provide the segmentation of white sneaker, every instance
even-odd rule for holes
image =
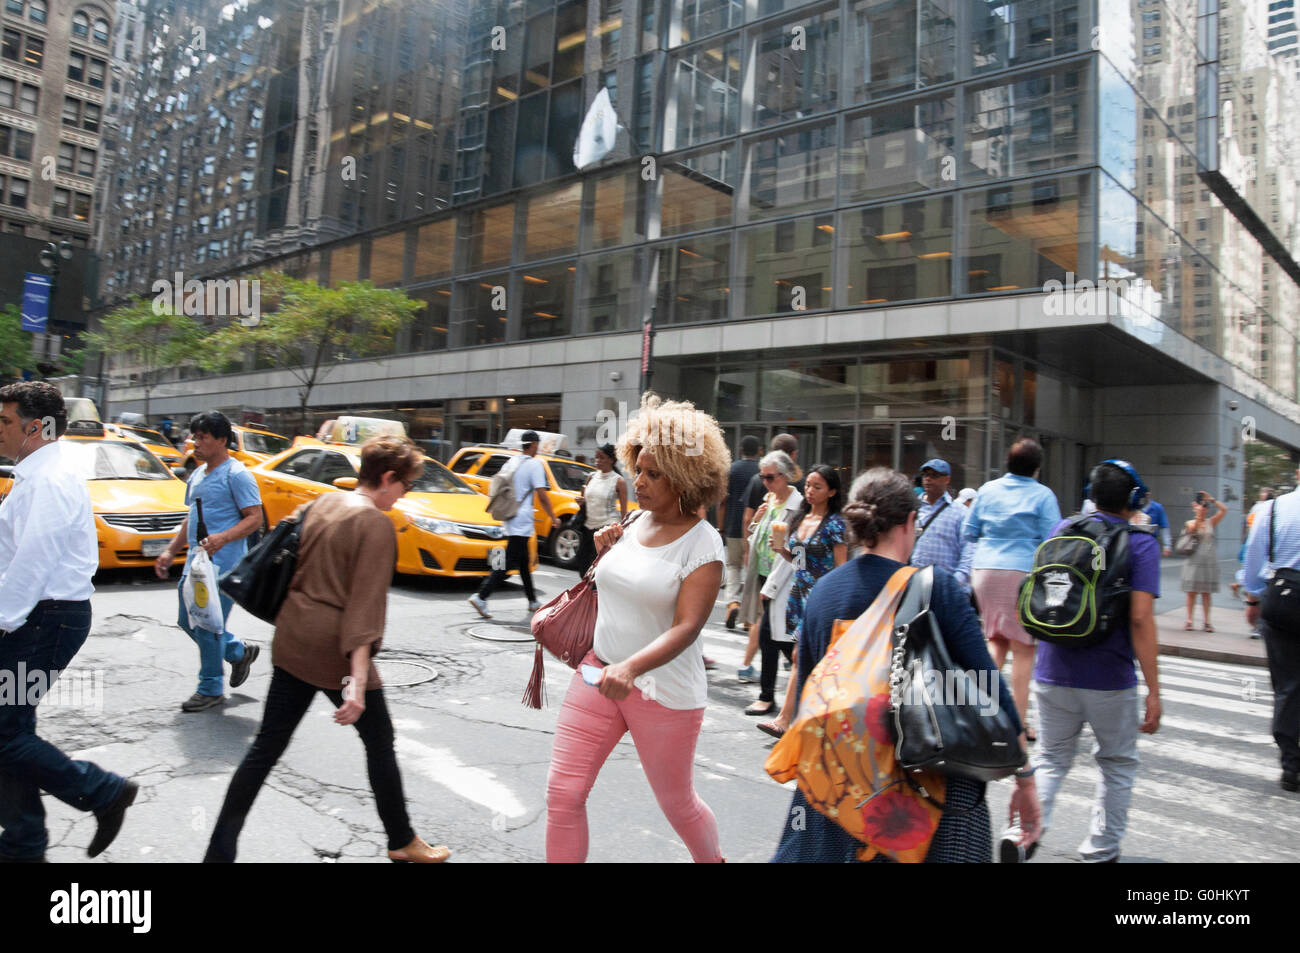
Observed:
[[[470,597],[467,601],[484,619],[491,619],[492,617],[488,611],[486,602],[475,594]]]
[[[541,604],[539,601],[535,600],[528,604],[528,611],[533,612],[537,611],[541,608]]]

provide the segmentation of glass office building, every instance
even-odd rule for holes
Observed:
[[[951,460],[959,487],[996,476],[1016,434],[1037,435],[1048,449],[1044,477],[1067,507],[1076,505],[1090,463],[1115,454],[1132,459],[1161,498],[1180,506],[1193,488],[1231,500],[1249,492],[1248,443],[1300,449],[1296,338],[1300,283],[1300,131],[1284,112],[1298,95],[1293,59],[1269,52],[1268,22],[1239,0],[563,0],[346,0],[334,10],[282,2],[238,5],[226,21],[205,3],[153,5],[188,36],[188,17],[217,16],[226,58],[185,76],[192,97],[167,120],[166,97],[181,95],[142,63],[136,107],[157,138],[123,136],[140,160],[170,144],[168,161],[121,186],[158,192],[152,226],[137,224],[143,208],[122,206],[104,292],[119,296],[179,270],[205,278],[275,267],[330,283],[361,278],[404,289],[427,306],[381,361],[341,362],[316,393],[322,417],[344,409],[402,416],[431,447],[448,450],[529,423],[566,431],[575,452],[591,452],[601,416],[637,405],[646,321],[653,321],[652,387],[712,411],[734,439],[788,430],[801,438],[801,457],[852,470],[879,463],[913,469],[931,455]],[[287,372],[254,366],[221,378],[180,371],[154,391],[152,407],[176,414],[211,405],[258,409],[287,427],[298,398]],[[619,123],[612,149],[580,171],[573,162],[578,131],[600,91],[607,90]],[[136,406],[139,388],[117,388],[118,407]]]

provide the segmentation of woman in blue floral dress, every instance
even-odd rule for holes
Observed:
[[[825,464],[817,464],[806,474],[803,507],[790,523],[786,547],[777,552],[794,566],[794,575],[785,609],[785,629],[788,639],[797,643],[807,598],[817,580],[831,570],[845,563],[847,559],[846,526],[839,512],[841,505],[841,480],[836,470]],[[788,728],[798,701],[797,694],[788,687],[784,702],[776,719],[759,723],[757,728],[779,739]]]

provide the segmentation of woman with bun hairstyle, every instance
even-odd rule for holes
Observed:
[[[889,468],[875,468],[860,475],[854,482],[841,513],[851,537],[863,545],[864,553],[821,577],[809,595],[804,612],[798,650],[798,691],[802,694],[808,676],[827,652],[835,619],[856,619],[869,607],[896,571],[907,565],[914,543],[918,500],[907,477]],[[955,667],[976,673],[996,686],[1000,703],[1020,728],[1014,704],[990,657],[978,621],[962,588],[950,573],[935,566],[931,607]],[[984,783],[960,777],[948,777],[944,811],[926,857],[926,862],[992,862],[992,830]],[[803,817],[804,825],[786,823],[773,862],[851,862],[863,845],[839,825],[810,806],[797,790],[788,817]],[[1023,844],[1035,841],[1040,831],[1038,802],[1032,774],[1016,780],[1010,804],[1011,815],[1020,817]]]

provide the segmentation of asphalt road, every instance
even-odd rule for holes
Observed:
[[[380,660],[414,827],[427,840],[451,845],[455,862],[541,861],[544,856],[546,779],[553,727],[571,671],[551,659],[547,665],[548,706],[537,712],[519,704],[531,667],[532,643],[525,633],[525,599],[517,585],[492,598],[493,623],[484,623],[466,603],[472,583],[401,578],[391,592],[385,649]],[[185,715],[178,706],[196,688],[197,650],[176,624],[176,589],[143,573],[113,573],[98,577],[93,634],[64,678],[65,688],[41,707],[40,733],[66,750],[136,779],[143,788],[116,843],[99,859],[103,862],[199,861],[231,775],[256,731],[270,673],[268,654],[220,709]],[[1140,742],[1143,761],[1133,802],[1123,861],[1300,861],[1300,797],[1280,791],[1275,747],[1268,732],[1271,698],[1263,669],[1162,657],[1166,715],[1162,732]],[[240,842],[240,861],[321,862],[384,861],[384,839],[366,780],[363,749],[353,730],[332,723],[332,706],[318,697],[252,810]],[[772,743],[742,711],[758,690],[735,679],[744,637],[723,627],[720,605],[704,634],[706,654],[718,660],[696,758],[697,789],[718,817],[724,853],[731,862],[767,861],[788,815],[791,791],[770,780],[761,766]],[[591,861],[686,862],[690,857],[657,808],[629,739],[624,738],[606,765],[589,799]],[[1071,862],[1086,830],[1097,773],[1086,734],[1074,769],[1063,790],[1054,826],[1035,862]],[[83,862],[94,820],[47,796],[52,862]],[[267,644],[271,628],[236,608],[230,627],[244,637]],[[536,578],[542,592],[552,596],[577,577],[543,565]],[[1005,816],[1010,781],[988,788],[995,825]]]

